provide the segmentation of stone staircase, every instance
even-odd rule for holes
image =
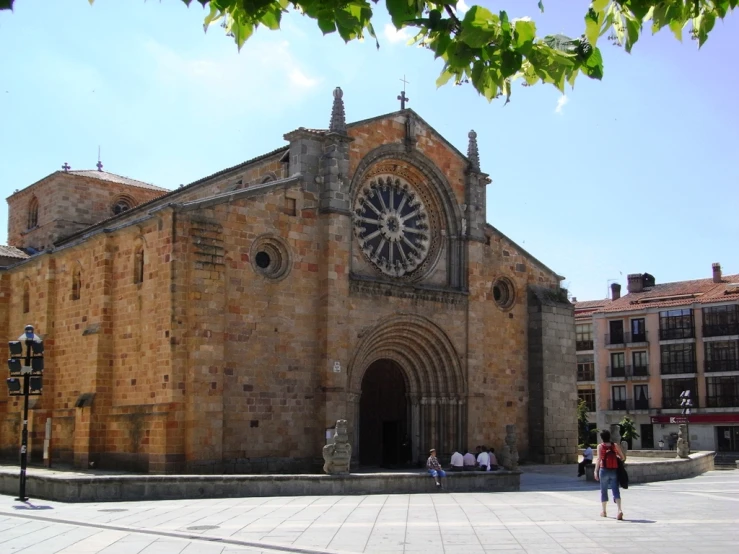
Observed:
[[[736,461],[739,461],[739,452],[717,452],[714,461],[715,469],[724,469],[726,470],[731,469],[735,469],[739,468]]]

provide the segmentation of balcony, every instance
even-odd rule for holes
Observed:
[[[634,379],[647,378],[649,377],[649,369],[648,365],[628,365],[626,370],[627,376]]]
[[[624,333],[625,337],[626,344],[639,343],[648,343],[648,335],[646,331],[639,333],[632,333],[630,332]]]
[[[677,409],[681,408],[681,400],[678,393],[673,396],[662,396],[662,409]],[[691,393],[691,403],[692,401],[691,409],[694,410],[699,407],[699,402],[697,396],[696,397],[692,391]]]
[[[704,364],[704,368],[705,372],[726,372],[739,371],[739,360],[735,359],[727,359],[725,360],[705,360]]]
[[[627,399],[619,400],[609,399],[609,410],[624,411],[627,409]]]
[[[739,396],[723,395],[716,396],[706,396],[706,407],[711,408],[739,407]]]
[[[617,378],[626,379],[626,367],[624,366],[617,367],[607,366],[607,378]]]
[[[595,380],[594,375],[594,370],[592,367],[588,369],[582,369],[578,368],[577,375],[577,381],[580,382],[584,381],[586,382]]]
[[[589,350],[593,350],[593,340],[579,340],[581,341],[576,341],[576,350],[578,351]]]
[[[693,327],[687,327],[683,328],[660,328],[659,333],[659,340],[666,340],[685,339],[694,338],[695,335]]]
[[[713,324],[703,325],[703,336],[706,337],[727,336],[734,335],[739,335],[739,322],[735,323]]]
[[[633,402],[633,409],[636,410],[649,410],[650,408],[650,403],[649,398],[645,398],[647,399],[634,399]]]
[[[625,345],[625,332],[620,332],[618,333],[610,333],[605,335],[605,345],[609,346],[610,345]]]
[[[696,373],[696,362],[692,361],[688,362],[683,361],[679,362],[662,362],[660,365],[660,371],[662,375]]]

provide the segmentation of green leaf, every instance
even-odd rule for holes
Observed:
[[[544,14],[544,6],[542,1],[540,0],[538,2],[538,6],[542,14],[543,12]]]
[[[602,55],[599,49],[596,46],[588,59],[581,69],[587,76],[593,79],[601,80],[603,76],[603,62]]]
[[[520,70],[523,60],[523,56],[518,52],[514,52],[507,50],[502,52],[501,57],[501,74],[506,78],[511,76]]]
[[[600,29],[601,27],[599,19],[599,14],[591,7],[585,17],[585,23],[586,27],[585,31],[585,35],[591,44],[595,44],[600,34]]]
[[[447,84],[453,75],[452,73],[445,69],[445,71],[444,69],[438,78],[437,77],[436,84],[437,88]]]
[[[530,50],[536,35],[536,28],[535,23],[527,18],[514,20],[514,27],[515,47],[525,54]]]
[[[479,48],[493,41],[498,32],[499,21],[497,17],[488,10],[479,6],[473,6],[465,15],[462,25],[462,30],[459,35],[458,39],[473,48]]]
[[[0,10],[8,10],[13,8],[13,6],[14,0],[0,0]],[[91,5],[92,4],[92,0],[90,0]]]
[[[669,23],[669,27],[672,31],[674,35],[678,40],[682,42],[682,29],[684,25],[684,22],[677,20],[671,20]]]
[[[396,28],[399,29],[402,27],[404,22],[415,19],[421,15],[420,11],[411,7],[411,2],[408,0],[386,0],[386,6],[389,13]],[[414,7],[416,5],[414,1],[413,3]]]
[[[639,34],[641,27],[641,21],[630,18],[626,18],[626,33],[627,31],[626,39],[625,50],[630,53],[633,46],[639,39]]]

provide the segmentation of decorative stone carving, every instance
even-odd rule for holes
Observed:
[[[681,458],[689,458],[690,453],[690,449],[689,438],[687,431],[687,424],[680,424],[679,426],[677,446],[677,456]]]
[[[333,92],[334,99],[332,109],[329,131],[335,133],[346,134],[346,130],[345,113],[343,99],[343,90],[337,86]]]
[[[517,450],[517,441],[516,428],[515,424],[506,425],[506,432],[505,443],[500,453],[499,461],[504,468],[510,470],[517,470],[519,458]]]
[[[468,134],[469,139],[467,156],[469,160],[470,164],[470,168],[475,171],[480,171],[480,164],[478,147],[477,142],[477,133],[472,129]]]
[[[352,447],[349,441],[347,420],[342,419],[336,421],[335,434],[331,443],[324,446],[323,451],[324,464],[323,469],[325,473],[330,475],[341,474],[348,474],[349,472]]]
[[[431,239],[431,231],[426,206],[418,193],[405,181],[393,176],[387,175],[374,178],[363,186],[356,198],[354,209],[354,230],[361,249],[366,258],[384,274],[394,277],[398,277],[411,273],[419,267],[429,254]]]

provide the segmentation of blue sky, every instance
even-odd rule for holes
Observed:
[[[606,74],[602,83],[581,78],[564,98],[553,86],[515,87],[511,104],[489,103],[469,86],[434,86],[443,64],[427,51],[407,45],[405,37],[387,32],[383,5],[377,7],[380,51],[371,40],[345,45],[337,35],[323,37],[313,21],[295,14],[284,18],[282,32],[258,31],[240,52],[219,26],[202,33],[204,12],[196,2],[188,9],[179,1],[97,0],[91,8],[86,0],[17,0],[15,12],[0,12],[0,191],[5,197],[69,163],[75,169],[94,169],[100,145],[104,169],[171,189],[286,144],[281,135],[297,127],[327,127],[334,86],[342,87],[349,122],[397,110],[401,78],[406,75],[409,106],[464,152],[469,129],[477,130],[482,167],[494,181],[488,188],[488,221],[548,266],[566,277],[564,284],[580,300],[606,297],[609,279],[626,284],[627,273],[650,272],[660,282],[711,277],[711,262],[721,262],[725,274],[739,272],[736,243],[739,236],[739,111],[735,97],[739,86],[739,13],[718,24],[700,52],[688,37],[680,44],[667,30],[653,37],[646,34],[630,55],[602,40]],[[545,0],[546,14],[539,14],[536,0],[480,1],[493,10],[507,8],[510,17],[533,16],[540,33],[581,34],[588,1]],[[0,244],[7,240],[7,208],[0,207]]]

